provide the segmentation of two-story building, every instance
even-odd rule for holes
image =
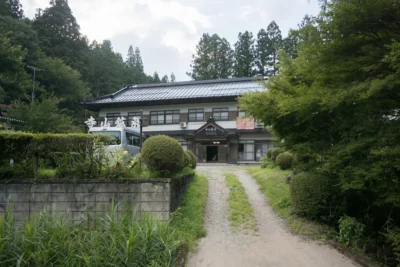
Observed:
[[[84,103],[87,109],[99,112],[99,120],[106,118],[112,125],[118,117],[125,117],[129,126],[133,117],[139,117],[143,119],[143,132],[148,136],[163,134],[176,138],[184,148],[193,151],[200,162],[247,162],[258,161],[272,145],[272,138],[267,129],[257,123],[254,119],[244,118],[245,112],[239,109],[237,98],[245,93],[265,90],[264,78],[233,78],[229,79],[152,84],[134,85],[125,87],[115,93],[86,101]]]

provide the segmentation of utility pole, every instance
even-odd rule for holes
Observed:
[[[27,65],[27,68],[29,68],[33,70],[33,74],[32,87],[33,87],[32,90],[32,100],[31,104],[33,105],[34,103],[34,99],[35,95],[34,91],[35,87],[35,81],[36,71],[44,71],[46,70],[42,69],[32,66]]]

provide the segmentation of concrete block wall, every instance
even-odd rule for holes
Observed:
[[[139,219],[145,214],[152,216],[161,220],[168,220],[171,214],[176,208],[177,203],[184,197],[180,195],[186,193],[187,183],[191,182],[191,177],[184,179],[177,185],[175,180],[169,179],[162,179],[103,181],[41,181],[35,182],[9,181],[5,183],[0,183],[0,216],[4,215],[7,209],[14,214],[16,221],[22,221],[33,216],[43,210],[51,211],[56,215],[64,216],[70,220],[78,222],[83,221],[103,215],[109,208],[112,202],[117,206],[117,212],[120,216],[124,209],[131,208],[135,208]],[[185,190],[180,190],[181,186]]]

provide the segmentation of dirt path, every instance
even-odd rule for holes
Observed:
[[[321,245],[314,241],[307,241],[289,232],[283,222],[267,203],[265,198],[258,188],[257,184],[243,168],[237,167],[205,167],[198,167],[198,171],[209,178],[209,194],[207,202],[205,225],[208,235],[199,242],[198,251],[189,256],[188,267],[213,266],[227,266],[231,267],[238,266],[280,266],[329,267],[335,266],[339,267],[358,266],[349,259],[327,245]],[[257,232],[252,235],[246,235],[239,233],[233,233],[230,228],[228,220],[228,204],[227,199],[229,191],[225,184],[224,173],[235,173],[243,185],[254,210],[257,221]]]

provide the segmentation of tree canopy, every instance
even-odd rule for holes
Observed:
[[[390,235],[390,231],[400,226],[400,146],[400,96],[399,92],[400,80],[400,66],[399,61],[400,49],[400,3],[395,0],[377,0],[354,1],[333,0],[326,3],[318,17],[310,18],[295,34],[299,44],[295,56],[282,52],[280,56],[280,72],[278,76],[271,77],[266,85],[269,90],[243,96],[240,100],[240,106],[269,126],[271,130],[287,149],[292,151],[296,156],[298,170],[314,173],[328,177],[341,188],[340,195],[335,196],[346,203],[342,213],[357,218],[370,229],[371,237],[381,232]],[[387,241],[379,239],[373,249],[381,249]]]

